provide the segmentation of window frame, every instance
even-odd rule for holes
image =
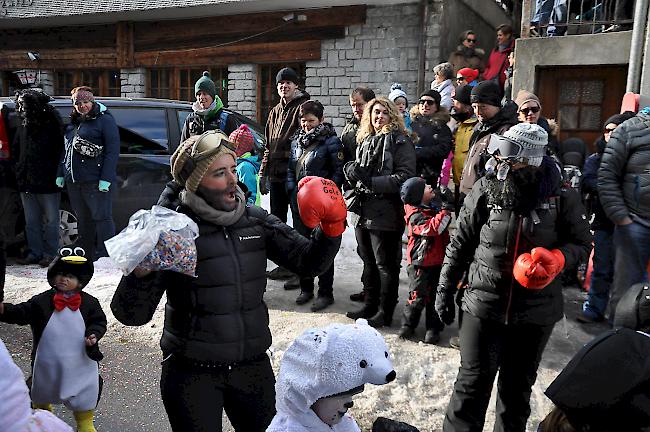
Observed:
[[[193,66],[191,67],[188,66],[184,67],[154,68],[147,68],[147,75],[145,91],[146,97],[162,98],[159,96],[153,96],[152,79],[152,72],[156,72],[165,71],[168,75],[168,93],[169,97],[163,99],[179,100],[193,102],[195,99],[194,94],[190,99],[187,92],[190,88],[193,94],[194,83],[199,79],[203,71],[207,70],[211,73],[211,78],[215,83],[217,87],[217,94],[223,102],[224,106],[228,107],[228,66]],[[182,72],[187,74],[184,84],[181,78]]]
[[[73,87],[85,85],[91,87],[95,96],[100,97],[121,97],[121,73],[119,69],[87,69],[81,70],[59,69],[61,70],[53,69],[53,80],[54,94],[58,96],[68,96]],[[114,73],[118,76],[117,80],[119,87],[111,86],[111,77]],[[65,78],[63,83],[60,82],[62,75],[69,75]]]

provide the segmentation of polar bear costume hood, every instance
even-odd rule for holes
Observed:
[[[311,407],[318,399],[342,393],[366,384],[383,385],[395,379],[395,375],[386,344],[380,333],[368,325],[366,320],[359,319],[353,324],[333,324],[323,328],[308,329],[293,342],[286,351],[281,362],[280,370],[276,384],[276,415],[266,432],[358,432],[359,428],[354,419],[346,413],[340,423],[331,427],[320,420]]]

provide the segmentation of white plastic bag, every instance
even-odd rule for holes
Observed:
[[[199,229],[195,222],[186,215],[161,206],[154,205],[150,210],[139,210],[130,217],[128,225],[118,234],[104,243],[110,257],[116,262],[125,275],[130,274],[137,265],[150,270],[170,270],[194,276],[196,267],[197,256],[196,247],[194,241],[199,235]]]

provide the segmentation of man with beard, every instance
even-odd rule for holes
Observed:
[[[509,100],[503,107],[501,106],[502,92],[498,84],[493,81],[484,81],[472,88],[470,99],[473,110],[478,120],[477,125],[470,140],[469,152],[462,171],[459,190],[462,196],[467,195],[475,183],[484,173],[484,161],[483,156],[489,143],[491,134],[502,134],[518,122],[517,115],[517,105]]]
[[[538,125],[522,123],[513,127],[502,136],[494,134],[487,149],[490,159],[486,165],[487,175],[479,180],[466,198],[457,222],[457,228],[447,248],[437,292],[436,309],[443,322],[450,324],[454,319],[456,286],[466,270],[468,283],[462,297],[463,319],[459,329],[461,363],[444,422],[443,431],[482,431],[495,375],[499,372],[495,431],[524,432],[530,411],[529,401],[541,356],[555,324],[563,315],[562,286],[557,276],[565,265],[569,267],[588,253],[592,241],[584,210],[577,191],[560,189],[561,178],[554,161],[546,155],[547,133]]]
[[[305,178],[299,185],[298,206],[305,225],[314,229],[309,240],[257,206],[247,206],[243,192],[237,185],[236,154],[227,136],[219,131],[210,131],[183,142],[171,157],[172,174],[176,182],[182,186],[177,211],[187,214],[197,222],[200,235],[196,240],[198,259],[195,277],[169,271],[152,272],[138,268],[121,280],[111,304],[115,318],[127,325],[143,325],[151,319],[162,296],[166,293],[165,319],[161,342],[163,357],[161,380],[162,397],[173,431],[221,431],[223,408],[236,431],[264,432],[274,415],[274,376],[266,351],[271,343],[268,311],[262,297],[266,289],[265,265],[268,258],[298,274],[313,277],[325,271],[331,264],[338,249],[345,226],[346,210],[338,188],[324,188],[319,177]]]

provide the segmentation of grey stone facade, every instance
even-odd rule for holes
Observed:
[[[130,97],[134,98],[141,97],[145,97],[145,90],[147,72],[145,68],[135,68],[131,69],[121,69],[120,73],[121,83],[121,97]]]
[[[413,104],[417,98],[416,91],[418,67],[418,45],[421,32],[418,4],[413,3],[396,6],[368,7],[366,24],[347,27],[345,39],[324,40],[321,45],[321,60],[306,63],[306,90],[314,98],[322,102],[325,107],[325,117],[340,131],[351,114],[348,97],[352,89],[359,86],[367,86],[373,89],[377,95],[387,95],[393,82],[399,82],[408,96],[409,105]],[[431,7],[426,28],[426,61],[425,88],[429,88],[430,82],[433,77],[431,69],[438,62],[440,55],[439,47],[442,0],[436,0]]]
[[[239,64],[228,66],[228,108],[229,108],[251,118],[256,120],[256,107],[257,93],[256,84],[257,66],[253,64]]]
[[[44,92],[50,95],[54,95],[55,92],[54,87],[54,73],[50,70],[40,70],[40,79],[38,84],[42,88]]]

